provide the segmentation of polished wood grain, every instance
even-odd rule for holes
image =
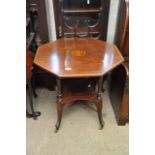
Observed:
[[[38,66],[50,73],[54,74],[59,77],[61,78],[65,78],[72,77],[70,78],[81,77],[97,77],[102,76],[120,64],[124,61],[124,59],[115,45],[108,44],[108,43],[90,38],[61,38],[56,41],[45,44],[39,47],[35,56],[34,63]]]

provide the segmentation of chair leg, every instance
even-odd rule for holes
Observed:
[[[100,99],[95,102],[96,104],[98,116],[99,121],[100,125],[100,129],[103,129],[104,125],[104,123],[102,115],[102,100]]]
[[[35,76],[36,72],[35,69],[34,69],[31,80],[32,87],[32,91],[35,98],[37,97],[37,94],[35,88]]]
[[[42,112],[36,111],[35,113],[33,105],[33,100],[32,91],[31,82],[28,82],[28,90],[30,102],[31,112],[32,110],[32,116],[35,121],[39,115],[40,117],[41,113]]]

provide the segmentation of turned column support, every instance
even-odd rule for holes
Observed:
[[[61,102],[63,97],[62,90],[62,83],[60,78],[56,78],[57,88],[57,99],[60,103]]]
[[[101,97],[102,93],[102,87],[103,81],[103,77],[99,77],[97,83],[97,89],[98,87],[97,92],[97,98],[98,100],[102,100],[102,95]]]

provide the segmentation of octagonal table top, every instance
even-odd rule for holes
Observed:
[[[54,74],[59,77],[61,78],[78,77],[95,77],[102,76],[117,66],[121,64],[124,60],[120,52],[116,46],[111,44],[106,43],[106,42],[90,38],[62,38],[52,42],[50,42],[39,47],[36,53],[34,61],[34,64],[48,72]]]

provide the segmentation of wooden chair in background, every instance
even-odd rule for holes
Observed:
[[[30,101],[29,100],[30,104],[31,111],[32,113],[30,114],[26,109],[26,116],[29,118],[33,117],[33,119],[37,119],[37,117],[41,115],[41,112],[37,111],[36,112],[34,111],[33,102],[33,93],[35,97],[35,94],[36,96],[35,92],[32,87],[31,82],[32,75],[33,63],[32,58],[29,51],[28,46],[26,48],[26,84],[28,88],[28,92]]]

